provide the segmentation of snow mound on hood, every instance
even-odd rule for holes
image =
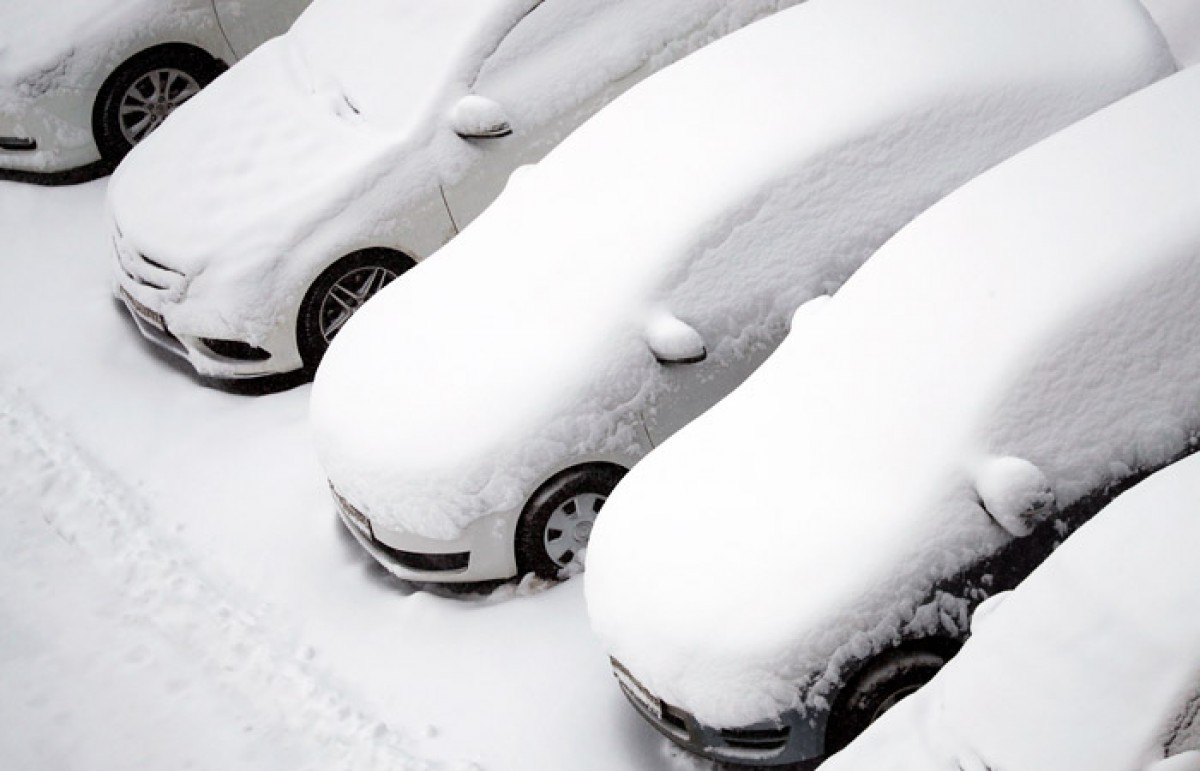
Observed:
[[[318,223],[330,211],[346,206],[363,182],[381,171],[372,167],[387,146],[388,138],[360,121],[340,102],[312,98],[292,49],[281,38],[268,42],[249,55],[228,77],[222,77],[182,107],[159,130],[135,148],[117,170],[108,190],[108,205],[129,246],[187,277],[189,302],[171,322],[179,334],[207,328],[206,296],[215,292],[223,303],[238,302],[246,311],[239,339],[257,340],[260,331],[276,323],[276,305],[266,300],[274,286],[262,277],[307,267],[288,264],[298,238],[312,236],[275,223],[300,219]],[[272,255],[266,264],[247,259],[247,255]]]
[[[1194,341],[1200,334],[1200,155],[1186,141],[1200,128],[1200,70],[1188,70],[1059,134],[962,188],[897,235],[833,298],[794,329],[777,354],[736,393],[639,465],[610,498],[590,542],[587,590],[594,627],[621,663],[659,696],[720,727],[772,718],[789,708],[821,705],[842,660],[889,645],[912,623],[927,624],[919,607],[935,584],[1011,539],[979,505],[974,471],[987,456],[1024,458],[1041,470],[1061,507],[1130,470],[1164,464],[1187,447],[1200,422],[1195,390],[1200,364]],[[941,621],[953,631],[962,624],[952,616]]]
[[[285,263],[291,250],[387,174],[390,154],[404,147],[418,159],[405,162],[407,196],[397,195],[396,208],[404,206],[413,192],[436,184],[434,159],[421,157],[436,125],[427,113],[447,89],[461,88],[469,73],[471,53],[492,48],[501,30],[526,9],[531,0],[447,1],[433,5],[415,0],[400,3],[377,0],[323,1],[310,6],[287,35],[268,43],[187,104],[127,157],[110,186],[109,201],[116,220],[141,252],[191,275],[219,261]],[[263,291],[261,285],[240,288],[242,292]],[[219,288],[230,292],[237,282],[225,282]]]
[[[513,184],[484,215],[433,259],[390,287],[352,319],[329,350],[314,387],[312,416],[321,461],[339,491],[381,525],[446,539],[482,515],[514,507],[563,460],[636,451],[640,416],[662,378],[644,340],[646,323],[666,310],[722,346],[707,353],[721,363],[778,340],[797,304],[838,286],[888,236],[934,200],[989,165],[1173,68],[1160,37],[1137,2],[1010,2],[1001,7],[941,0],[912,0],[899,15],[891,0],[812,1],[758,23],[670,67],[615,101]]]
[[[959,654],[929,686],[893,710],[844,751],[821,767],[823,771],[916,771],[955,768],[1009,768],[1027,771],[1166,769],[1197,769],[1200,729],[1196,721],[1200,679],[1200,566],[1194,547],[1200,540],[1200,458],[1191,458],[1161,472],[1119,498],[1071,538],[996,609]],[[1175,757],[1154,765],[1165,751]]]

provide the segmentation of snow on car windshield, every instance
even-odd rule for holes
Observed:
[[[458,83],[464,92],[482,62],[495,47],[501,36],[541,0],[439,0],[435,3],[413,0],[320,0],[299,18],[287,37],[305,62],[314,92],[337,94],[354,111],[390,127],[404,127],[421,115],[448,85]]]

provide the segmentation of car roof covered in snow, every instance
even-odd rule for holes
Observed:
[[[907,771],[996,768],[1035,771],[1148,769],[1152,760],[1200,748],[1200,613],[1200,562],[1195,556],[1200,539],[1200,457],[1192,457],[1167,468],[1120,497],[1074,535],[1015,591],[995,598],[973,626],[974,636],[954,660],[922,691],[893,710],[822,769],[830,771],[869,769]],[[1200,754],[1178,770],[1200,768]]]
[[[656,694],[714,725],[742,725],[822,701],[842,659],[869,654],[902,633],[930,634],[956,622],[947,608],[918,608],[933,586],[1009,540],[1020,527],[1020,514],[1049,488],[1061,509],[1115,478],[1164,463],[1187,448],[1200,421],[1195,389],[1200,367],[1200,153],[1189,140],[1200,128],[1200,70],[1188,70],[1115,104],[984,174],[927,211],[886,245],[832,299],[800,309],[781,349],[739,390],[638,465],[610,499],[592,537],[586,584],[593,623],[616,657]],[[814,682],[801,694],[797,681]]]
[[[637,443],[628,421],[659,374],[644,339],[652,319],[672,316],[724,325],[710,341],[749,346],[784,328],[798,301],[842,282],[885,237],[934,200],[927,191],[950,189],[991,163],[1174,68],[1161,37],[1137,2],[958,2],[911,0],[900,15],[890,0],[810,0],[717,42],[647,80],[605,108],[535,167],[518,173],[491,209],[430,260],[386,289],[349,322],[329,350],[314,387],[312,413],[321,461],[338,489],[380,524],[445,538],[484,514],[516,507],[558,461],[615,452]],[[1045,28],[1074,30],[1068,41]],[[733,353],[709,349],[712,361]]]

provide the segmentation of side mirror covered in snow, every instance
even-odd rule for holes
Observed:
[[[506,115],[498,103],[481,96],[468,95],[458,101],[451,112],[450,118],[452,129],[460,136],[466,138],[501,137],[513,133]]]
[[[992,457],[985,460],[976,470],[974,478],[975,487],[983,507],[1000,526],[1015,537],[1023,537],[1029,535],[1037,525],[1049,518],[1056,510],[1054,493],[1045,475],[1036,465],[1022,458],[1010,457]]]
[[[645,338],[648,346],[658,362],[662,364],[689,364],[703,362],[708,354],[700,334],[691,326],[669,313],[662,312],[655,315],[646,325]]]

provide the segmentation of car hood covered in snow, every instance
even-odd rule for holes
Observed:
[[[936,585],[1022,532],[1024,513],[1051,491],[1060,510],[1108,482],[1164,463],[1189,448],[1200,420],[1195,384],[1200,376],[1200,196],[1200,154],[1187,139],[1200,130],[1200,70],[1187,70],[1066,130],[968,184],[906,227],[831,299],[800,310],[785,344],[744,386],[638,466],[610,498],[592,538],[586,581],[592,623],[615,657],[654,693],[714,726],[740,726],[824,703],[844,661],[868,656],[903,635],[961,631],[967,608],[944,594],[920,608]]]
[[[383,170],[381,162],[397,140],[360,119],[334,94],[316,93],[306,79],[295,49],[283,37],[268,42],[186,104],[128,155],[114,175],[108,190],[108,206],[117,231],[129,247],[188,279],[188,300],[172,327],[185,332],[192,323],[189,314],[202,326],[214,303],[248,311],[243,339],[255,339],[255,329],[268,328],[289,303],[278,295],[286,293],[288,272],[296,276],[295,283],[312,281],[310,262],[324,256],[311,250],[297,253],[301,242],[334,249],[351,236],[328,226],[326,220],[352,203],[356,194]]]
[[[1005,4],[911,0],[898,15],[891,0],[811,0],[715,43],[631,90],[578,130],[536,167],[521,172],[489,210],[432,260],[389,287],[352,319],[332,346],[316,379],[312,413],[320,457],[337,489],[381,525],[446,539],[486,512],[510,510],[562,462],[638,452],[639,413],[662,388],[662,372],[645,341],[677,318],[698,328],[717,364],[778,341],[799,302],[837,286],[889,235],[938,197],[983,169],[1073,120],[1159,77],[1173,67],[1160,36],[1136,2],[1014,0]],[[1073,29],[1067,42],[1051,29]]]
[[[987,769],[1125,771],[1132,769],[1190,771],[1200,766],[1200,752],[1186,765],[1149,765],[1165,756],[1200,749],[1200,613],[1200,563],[1194,551],[1200,540],[1200,457],[1174,464],[1119,498],[1076,534],[1010,595],[1002,595],[973,626],[974,636],[954,660],[921,692],[891,711],[847,749],[823,766],[822,771],[940,771],[952,769]]]
[[[321,1],[302,14],[290,32],[256,52],[179,111],[167,124],[135,149],[116,176],[109,192],[110,207],[123,231],[136,237],[136,248],[173,268],[192,275],[220,261],[264,261],[266,272],[301,239],[312,239],[363,192],[388,172],[406,180],[392,208],[403,208],[405,188],[412,194],[429,190],[437,181],[429,147],[444,122],[430,113],[447,90],[462,89],[474,73],[469,68],[535,0],[450,0],[433,5],[415,0],[388,2],[380,0]],[[351,227],[370,231],[370,222],[352,221]]]

